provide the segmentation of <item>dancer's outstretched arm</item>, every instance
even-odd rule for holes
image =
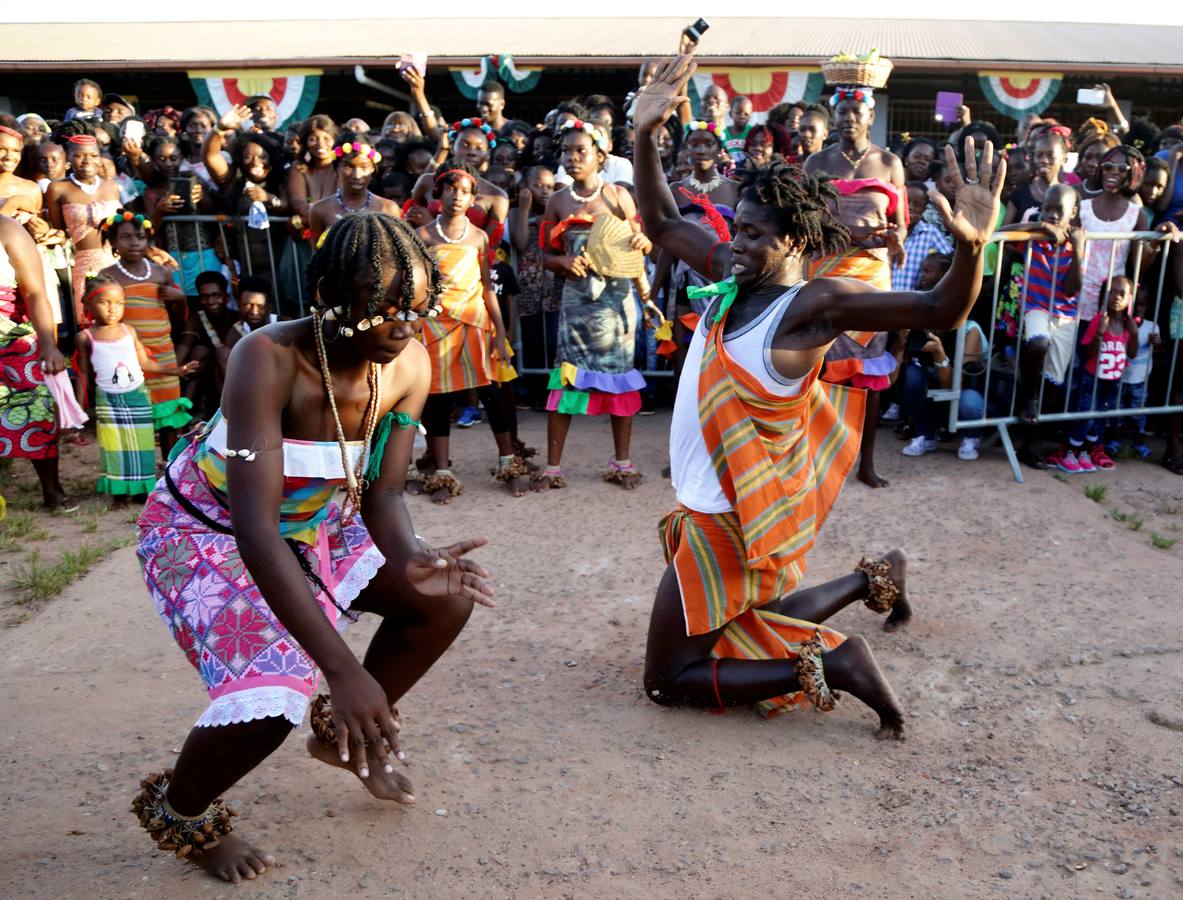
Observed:
[[[688,80],[695,70],[692,47],[689,51],[662,63],[653,81],[638,95],[635,113],[634,185],[636,190],[639,213],[646,233],[652,242],[685,262],[705,277],[720,281],[730,270],[730,244],[717,241],[713,233],[682,217],[662,169],[657,147],[657,133],[664,123],[687,98],[683,93]]]

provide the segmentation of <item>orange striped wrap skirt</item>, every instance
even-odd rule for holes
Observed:
[[[750,569],[737,513],[710,514],[695,511],[681,505],[662,520],[658,528],[666,561],[674,566],[683,606],[688,635],[705,634],[723,628],[711,657],[752,660],[795,659],[799,654],[799,646],[817,631],[826,650],[835,648],[845,640],[845,635],[830,628],[763,609],[796,587],[804,576],[805,562],[803,556],[778,568]],[[756,708],[768,718],[811,703],[801,691],[759,701]]]

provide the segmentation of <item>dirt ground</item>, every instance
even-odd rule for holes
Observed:
[[[662,564],[654,526],[674,500],[661,472],[669,413],[637,421],[633,455],[648,477],[633,495],[598,481],[611,447],[607,422],[577,422],[570,442],[568,490],[516,500],[495,491],[486,473],[493,445],[484,426],[455,436],[456,467],[468,490],[448,509],[410,498],[417,529],[437,543],[483,533],[495,541],[478,556],[494,572],[501,607],[477,612],[456,645],[400,706],[418,804],[409,810],[374,801],[346,774],[310,760],[297,736],[229,794],[240,829],[280,856],[285,865],[235,889],[155,851],[128,809],[141,775],[168,765],[206,700],[200,684],[151,607],[130,546],[117,550],[45,606],[15,606],[10,577],[34,547],[47,557],[66,544],[131,535],[127,512],[99,514],[95,501],[75,517],[34,517],[44,537],[12,539],[0,553],[4,629],[0,631],[0,780],[6,897],[694,897],[815,895],[873,897],[1177,897],[1183,894],[1183,593],[1183,544],[1160,550],[1183,527],[1183,481],[1148,463],[1122,463],[1116,472],[1061,480],[1039,472],[1017,486],[997,449],[973,464],[956,460],[953,443],[923,460],[905,459],[888,431],[880,433],[880,468],[893,486],[876,492],[850,482],[810,557],[810,584],[849,572],[861,554],[906,548],[918,618],[903,632],[888,636],[865,608],[844,610],[833,625],[868,637],[909,715],[906,743],[876,743],[871,712],[848,697],[829,715],[801,711],[769,722],[742,708],[722,716],[656,707],[640,691],[647,616]],[[9,470],[3,492],[28,507],[27,466]],[[359,653],[376,624],[369,616],[347,633]],[[541,445],[543,418],[525,414],[523,434]],[[72,479],[84,484],[85,449],[71,451]],[[1082,487],[1108,484],[1098,503]]]

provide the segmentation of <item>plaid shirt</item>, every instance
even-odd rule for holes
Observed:
[[[904,264],[893,269],[892,274],[892,289],[898,291],[911,291],[915,290],[923,260],[932,253],[951,254],[954,249],[954,242],[943,230],[921,218],[915,225],[904,241],[904,247],[906,258]]]

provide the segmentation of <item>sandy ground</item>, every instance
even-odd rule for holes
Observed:
[[[501,608],[478,611],[454,648],[400,705],[418,805],[408,810],[374,801],[346,774],[310,760],[296,737],[232,791],[239,827],[280,856],[285,865],[234,889],[154,850],[127,808],[140,776],[168,764],[205,702],[201,685],[152,609],[130,548],[118,550],[58,598],[0,635],[4,895],[10,897],[527,897],[846,896],[885,897],[1176,897],[1183,893],[1183,700],[1178,689],[1183,667],[1183,545],[1156,550],[1148,533],[1177,536],[1183,521],[1183,480],[1145,463],[1062,482],[1042,473],[1017,486],[997,450],[968,465],[945,451],[920,460],[903,459],[889,431],[881,432],[881,469],[894,483],[880,492],[850,482],[811,557],[810,583],[847,573],[861,554],[907,548],[918,618],[908,630],[888,636],[861,606],[840,613],[834,626],[868,637],[908,711],[908,741],[876,743],[871,713],[849,697],[830,715],[803,711],[768,722],[741,708],[723,716],[655,707],[639,692],[647,615],[662,565],[654,525],[674,501],[661,477],[668,414],[638,420],[633,457],[650,476],[631,496],[597,479],[611,446],[606,422],[576,422],[568,463],[570,490],[514,501],[483,477],[492,443],[483,427],[457,435],[455,464],[468,489],[449,509],[411,498],[417,529],[436,542],[485,533],[496,541],[479,556],[495,573]],[[347,634],[359,652],[376,624],[369,616]],[[1100,505],[1083,496],[1082,484],[1111,485]],[[103,531],[127,528],[126,513],[99,517]],[[532,415],[522,432],[540,444],[543,419]],[[1141,530],[1111,514],[1145,516]],[[59,520],[48,520],[52,535],[73,533]]]

